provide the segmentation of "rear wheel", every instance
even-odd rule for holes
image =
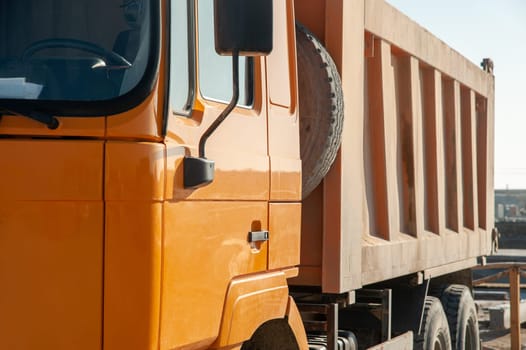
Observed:
[[[414,344],[414,349],[419,350],[451,350],[451,341],[447,319],[441,303],[439,299],[428,295],[425,300],[423,318],[420,333],[415,337]]]
[[[440,298],[444,308],[447,317],[451,335],[451,339],[454,349],[461,350],[478,350],[480,347],[478,322],[476,308],[469,288],[463,285],[452,284],[446,287],[442,292]]]

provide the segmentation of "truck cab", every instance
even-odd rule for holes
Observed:
[[[198,155],[199,137],[229,103],[232,93],[232,58],[217,55],[214,44],[214,2],[210,0],[189,1],[105,0],[72,2],[63,0],[18,1],[0,3],[0,146],[2,174],[0,196],[1,284],[0,347],[8,349],[162,349],[224,347],[242,343],[265,321],[284,317],[294,309],[288,295],[287,278],[297,275],[299,258],[300,192],[300,164],[297,127],[293,33],[275,34],[274,53],[267,57],[240,57],[240,94],[238,103],[224,124],[207,140],[206,155],[216,163],[214,183],[199,189],[185,188],[183,181],[183,158]],[[289,27],[293,11],[290,2],[276,2],[274,23],[281,31]],[[277,67],[282,76],[267,76],[267,67]]]

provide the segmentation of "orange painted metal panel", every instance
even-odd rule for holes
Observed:
[[[300,252],[300,276],[291,280],[291,285],[321,285],[321,273],[322,261],[323,231],[323,213],[320,209],[323,204],[323,185],[319,185],[302,203],[301,208],[302,212]]]
[[[159,103],[159,98],[156,88],[145,101],[135,108],[120,114],[107,117],[107,130],[106,132],[108,137],[129,137],[153,140],[151,141],[161,140],[163,110]]]
[[[267,120],[261,111],[238,108],[225,120],[208,140],[206,144],[206,157],[215,162],[215,179],[211,184],[197,189],[183,189],[183,165],[182,161],[184,156],[197,156],[197,147],[200,138],[205,129],[221,112],[225,106],[219,103],[207,102],[202,123],[196,123],[185,117],[177,117],[170,126],[173,132],[169,133],[167,143],[167,160],[166,199],[191,200],[267,200],[269,196],[269,163],[267,145]]]
[[[226,294],[231,280],[236,277],[252,273],[265,271],[267,267],[267,242],[250,244],[247,239],[249,231],[267,229],[267,202],[215,202],[188,201],[180,202],[164,203],[163,268],[161,330],[161,350],[183,346],[194,347],[198,345],[205,347],[213,343],[218,336]]]
[[[279,2],[274,8],[274,48],[272,53],[267,59],[267,72],[269,103],[268,108],[268,117],[270,168],[271,173],[270,180],[270,200],[275,201],[301,201],[301,168],[299,134],[299,122],[297,112],[297,85],[295,36],[294,27],[289,24],[294,22],[294,10],[292,0]]]
[[[327,0],[295,0],[295,11],[297,20],[304,25],[311,31],[323,42],[325,38],[326,17],[326,6]]]
[[[263,58],[256,58],[254,60],[254,105],[250,108],[237,107],[208,139],[205,149],[206,157],[214,161],[216,170],[214,182],[196,190],[187,190],[183,188],[183,174],[182,157],[187,156],[197,156],[200,137],[226,107],[228,104],[205,99],[198,94],[191,117],[179,116],[173,114],[169,115],[167,143],[167,178],[166,199],[189,200],[269,200],[270,164],[268,153],[266,91],[262,89],[264,85],[264,71]]]
[[[365,5],[365,29],[378,37],[392,44],[430,66],[434,67],[443,74],[452,77],[462,84],[483,95],[490,95],[493,78],[492,74],[485,74],[481,69],[441,40],[399,11],[394,7],[384,0],[366,0]]]
[[[271,203],[269,206],[270,227],[269,256],[269,270],[299,265],[300,261],[300,246],[301,224],[301,203]]]
[[[100,201],[23,201],[0,199],[0,283],[2,290],[0,294],[0,348],[13,350],[46,349],[67,350],[71,349],[88,350],[101,350],[102,296],[102,250],[103,206]],[[43,168],[39,175],[46,174]],[[73,176],[67,180],[73,182]]]
[[[117,142],[108,142],[106,146],[106,167],[105,186],[106,192],[105,196],[107,201],[120,200],[163,200],[164,192],[165,145],[154,143],[122,142],[116,141]]]
[[[258,327],[268,320],[284,317],[289,299],[287,283],[284,272],[273,272],[240,278],[233,280],[229,288],[226,299],[219,337],[214,346],[222,347],[243,342],[251,337]]]
[[[167,158],[166,162],[167,172],[165,199],[185,200],[267,200],[269,196],[269,162],[267,154],[252,154],[245,150],[250,149],[253,145],[240,145],[236,151],[227,150],[223,151],[209,149],[206,157],[215,161],[215,179],[211,184],[197,189],[184,189],[183,184],[183,158],[187,152],[184,145],[168,142],[167,147]]]
[[[309,348],[306,334],[302,319],[299,311],[292,297],[289,297],[289,302],[287,308],[287,313],[288,322],[294,334],[298,344],[300,350],[308,350]]]
[[[0,199],[19,200],[102,200],[102,153],[103,143],[95,141],[51,140],[38,140],[6,139],[0,141],[0,169],[6,169],[0,175]]]
[[[272,201],[299,201],[301,198],[302,189],[301,184],[301,160],[297,159],[290,159],[272,156],[271,159],[271,175],[270,182],[271,186],[270,193]]]
[[[15,135],[48,136],[54,137],[59,136],[71,136],[94,137],[103,137],[105,133],[105,117],[56,117],[59,121],[59,127],[54,130],[49,129],[46,125],[25,117],[5,115],[1,117],[0,126],[0,135]]]
[[[106,193],[105,282],[104,300],[104,349],[138,348],[143,349],[158,349],[158,338],[161,285],[162,200],[164,193],[164,178],[165,148],[164,144],[114,141],[106,144],[105,185]]]
[[[267,58],[267,64],[270,68],[267,72],[268,76],[269,96],[269,103],[287,108],[295,107],[295,96],[291,95],[293,85],[296,85],[295,44],[295,34],[292,26],[288,25],[289,21],[289,17],[293,17],[293,7],[292,0],[275,2],[273,12],[273,49],[271,53]]]
[[[0,295],[0,348],[11,349],[45,348],[54,349],[100,349],[101,343],[102,301],[102,247],[103,231],[102,176],[103,143],[95,141],[6,139],[0,141],[0,168],[5,169],[0,175],[0,281],[2,288]]]
[[[104,350],[123,349],[138,349],[151,350],[158,349],[158,342],[161,284],[161,276],[162,204],[149,201],[109,201],[106,205],[106,222],[104,282]]]
[[[361,287],[361,267],[362,256],[359,242],[367,226],[366,211],[367,202],[365,198],[364,147],[366,143],[364,139],[365,118],[364,93],[365,85],[355,83],[363,81],[365,70],[363,54],[364,50],[363,14],[364,8],[364,0],[333,0],[319,1],[296,1],[296,5],[310,7],[296,12],[310,12],[312,17],[308,17],[309,25],[314,24],[316,34],[322,38],[340,73],[344,98],[344,111],[345,119],[342,132],[342,145],[333,165],[323,182],[323,200],[319,212],[323,215],[322,240],[322,271],[315,267],[301,268],[302,274],[306,273],[306,280],[322,280],[322,291],[332,293],[337,293]],[[323,4],[323,8],[316,10],[311,6],[312,2]],[[315,18],[322,15],[323,19]],[[320,29],[319,24],[323,25]]]

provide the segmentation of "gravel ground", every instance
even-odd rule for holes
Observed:
[[[490,307],[507,303],[507,301],[497,301],[477,300],[475,301],[478,311],[479,327],[482,344],[482,349],[487,350],[502,350],[511,348],[511,339],[509,330],[489,330],[489,313],[488,308]],[[526,329],[521,329],[521,339],[522,349],[526,349]]]
[[[491,349],[498,350],[511,348],[511,338],[509,330],[500,331],[490,330],[489,327],[489,312],[487,308],[498,305],[508,303],[508,300],[476,300],[479,299],[491,299],[489,298],[479,297],[475,296],[475,301],[478,310],[479,326],[482,343],[482,349]],[[487,263],[510,262],[519,262],[526,263],[526,249],[499,249],[498,254],[487,257]],[[526,349],[526,328],[521,329],[521,339],[522,349]],[[526,295],[524,285],[521,294],[523,300],[526,299]],[[503,289],[493,289],[495,291],[506,291],[507,287]],[[523,277],[521,283],[523,286],[526,281]],[[503,280],[503,284],[507,284],[507,280]],[[526,327],[526,322],[521,326]],[[474,274],[480,273],[476,270]],[[491,291],[491,288],[485,291]]]

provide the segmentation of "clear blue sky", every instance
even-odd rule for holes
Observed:
[[[526,189],[526,0],[386,0],[391,4],[410,17],[473,62],[478,65],[485,56],[493,59],[495,66],[494,71],[496,82],[495,141],[495,188]]]

